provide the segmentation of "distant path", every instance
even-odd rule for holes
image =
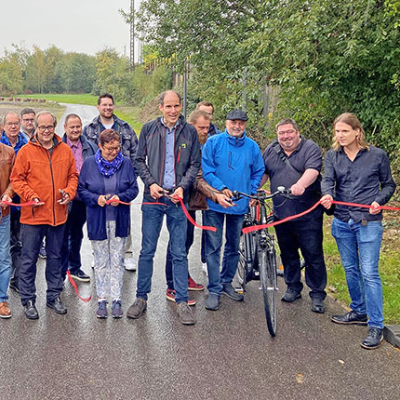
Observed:
[[[65,116],[71,113],[75,113],[81,117],[83,126],[87,125],[92,119],[98,115],[98,111],[95,106],[91,106],[78,104],[74,104],[60,103],[61,105],[66,107],[66,111],[61,118],[56,128],[56,133],[61,136],[64,134],[64,124]]]

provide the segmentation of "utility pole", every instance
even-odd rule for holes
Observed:
[[[130,29],[130,70],[133,71],[135,62],[134,61],[134,53],[135,55],[134,46],[135,39],[134,34],[134,17],[135,7],[134,0],[131,0],[131,6],[130,10],[131,14]]]

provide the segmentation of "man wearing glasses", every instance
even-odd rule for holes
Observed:
[[[277,139],[267,147],[263,155],[265,166],[265,174],[262,180],[262,185],[269,177],[270,181],[271,192],[275,192],[278,186],[283,186],[291,190],[293,198],[289,198],[278,195],[273,198],[275,220],[280,220],[286,217],[300,213],[308,209],[316,203],[321,197],[320,174],[322,163],[322,155],[320,149],[312,140],[306,139],[301,136],[296,122],[291,119],[283,119],[276,125]],[[324,313],[325,309],[324,300],[326,296],[325,290],[327,278],[322,245],[323,237],[322,225],[323,219],[323,209],[320,205],[315,210],[300,218],[275,226],[277,236],[284,268],[284,277],[288,288],[281,301],[291,303],[300,298],[303,287],[301,280],[301,272],[299,252],[300,249],[306,265],[305,274],[306,283],[311,288],[312,312]]]
[[[33,137],[35,127],[34,123],[34,119],[36,114],[34,110],[31,108],[25,108],[23,109],[22,109],[20,114],[21,116],[20,120],[21,124],[21,131],[24,135],[28,141],[32,135]]]
[[[22,241],[24,245],[22,251],[22,260],[20,269],[19,286],[21,300],[27,319],[38,319],[39,315],[35,306],[36,298],[35,287],[36,267],[41,241],[46,236],[46,249],[47,253],[46,266],[47,296],[47,306],[59,314],[66,314],[67,310],[60,298],[63,284],[61,262],[61,249],[63,241],[64,229],[67,218],[67,203],[75,197],[78,181],[78,176],[73,155],[71,149],[55,134],[56,120],[55,116],[49,112],[44,111],[37,114],[35,118],[36,126],[36,132],[27,145],[20,150],[11,175],[11,183],[14,190],[20,197],[22,202],[33,202],[33,206],[21,207]]]
[[[135,166],[135,160],[138,141],[136,134],[129,124],[116,116],[114,113],[114,100],[112,95],[108,93],[104,93],[98,99],[98,104],[97,108],[99,112],[99,116],[95,117],[88,125],[84,127],[83,134],[88,140],[93,142],[97,147],[100,133],[106,129],[112,129],[119,133],[121,138],[121,149],[123,156],[128,157],[131,161],[134,168]],[[126,270],[135,271],[136,269],[131,248],[132,244],[131,235],[128,235],[126,243],[126,253],[132,253],[132,257],[126,257],[124,261]]]

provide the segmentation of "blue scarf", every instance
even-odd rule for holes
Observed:
[[[29,143],[28,142],[24,135],[20,132],[18,135],[18,140],[14,148],[13,147],[16,156],[18,152],[25,144]],[[6,135],[4,131],[3,132],[1,136],[0,141],[0,142],[8,146],[12,147],[11,143]]]
[[[106,160],[101,156],[101,152],[99,148],[95,155],[95,159],[98,169],[101,174],[107,178],[113,176],[116,171],[121,167],[123,160],[123,156],[121,152],[122,151],[119,151],[116,157],[110,162]]]

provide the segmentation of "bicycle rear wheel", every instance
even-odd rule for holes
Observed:
[[[239,259],[237,271],[237,278],[239,283],[245,292],[246,283],[252,279],[253,267],[256,259],[254,237],[251,233],[249,234],[242,234],[240,239],[239,248]]]
[[[277,270],[275,250],[272,248],[268,249],[259,249],[259,266],[261,287],[263,292],[264,303],[266,320],[268,329],[271,336],[275,336],[277,328],[276,307]]]

